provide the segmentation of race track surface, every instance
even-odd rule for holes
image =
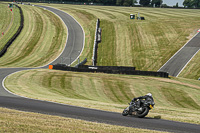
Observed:
[[[200,49],[200,33],[197,34],[183,47],[171,58],[170,57],[170,61],[169,59],[168,62],[163,65],[159,70],[161,72],[167,72],[172,76],[177,77],[180,73],[190,61],[196,54]]]
[[[165,120],[159,119],[147,118],[149,117],[143,119],[134,117],[124,117],[119,113],[109,112],[98,110],[84,108],[73,106],[56,103],[50,102],[31,99],[25,98],[12,94],[5,90],[3,85],[3,81],[7,75],[11,74],[18,71],[30,69],[32,68],[0,68],[0,106],[18,110],[34,112],[52,115],[56,115],[60,116],[73,118],[91,121],[110,124],[131,127],[141,128],[155,130],[173,132],[177,132],[184,133],[182,132],[198,133],[200,130],[200,125],[184,123]],[[65,50],[63,52],[60,57],[55,60],[52,64],[58,63],[62,56],[77,58],[80,54],[76,52],[82,50],[84,42],[84,33],[81,27],[72,17],[65,13],[61,11],[48,7],[43,7],[53,12],[63,19],[64,22],[68,28],[69,32],[68,39]],[[72,30],[69,30],[70,28],[71,26]]]

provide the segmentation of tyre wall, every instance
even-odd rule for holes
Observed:
[[[20,7],[17,5],[15,5],[18,9],[19,7],[21,20],[20,23],[20,25],[17,31],[5,45],[1,51],[0,52],[0,57],[2,57],[6,52],[9,47],[18,36],[21,32],[24,26],[24,19],[23,12],[21,8],[22,7]]]
[[[71,67],[66,66],[66,65],[61,64],[57,64],[55,65],[51,65],[51,69],[60,70],[69,71],[80,72],[84,72],[101,73],[118,74],[135,75],[152,76],[168,78],[169,76],[169,74],[165,72],[146,71],[133,70],[136,68],[130,67],[118,67],[104,66],[106,67],[100,66],[79,66],[79,68]]]

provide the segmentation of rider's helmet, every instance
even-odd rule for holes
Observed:
[[[152,94],[151,93],[147,93],[149,94],[145,94],[147,95],[151,97],[152,97]]]

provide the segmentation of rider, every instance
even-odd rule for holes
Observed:
[[[143,103],[144,101],[154,101],[151,93],[146,94],[145,96],[140,96],[140,97],[134,98],[132,99],[132,102],[134,102],[137,101],[136,103],[136,107],[138,109],[140,108],[142,102]],[[138,100],[139,99],[139,100]],[[144,99],[144,100],[143,100]],[[138,101],[137,100],[138,100]]]

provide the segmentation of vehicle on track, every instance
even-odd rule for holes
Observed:
[[[148,116],[149,110],[153,109],[155,104],[154,101],[148,101],[142,100],[140,107],[137,107],[137,101],[132,101],[130,102],[128,107],[123,110],[122,115],[125,116],[130,115],[134,115],[140,118],[144,118],[147,114]]]

